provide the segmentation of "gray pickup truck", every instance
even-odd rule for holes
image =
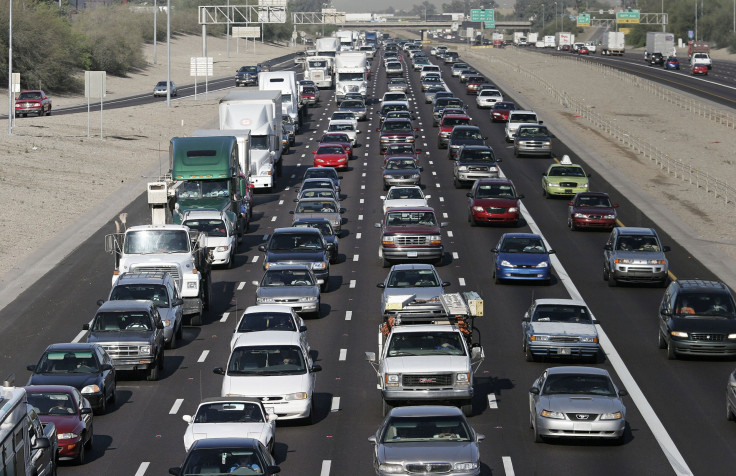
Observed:
[[[145,371],[147,380],[153,381],[158,380],[160,373],[164,366],[164,326],[157,308],[153,301],[147,300],[115,300],[103,303],[98,310],[91,324],[84,324],[83,329],[88,331],[87,342],[100,344],[112,358],[115,369],[120,370]]]

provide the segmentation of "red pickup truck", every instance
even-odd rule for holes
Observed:
[[[35,114],[39,116],[46,115],[51,115],[52,103],[51,98],[47,96],[45,92],[41,90],[27,90],[21,92],[15,100],[15,117],[19,117],[21,115],[26,118],[28,114]]]

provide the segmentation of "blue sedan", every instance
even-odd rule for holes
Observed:
[[[680,68],[680,63],[678,59],[678,58],[670,56],[665,60],[665,64],[664,65],[665,69],[674,70],[679,70]]]
[[[493,276],[497,284],[504,280],[535,280],[549,283],[551,276],[549,255],[555,251],[548,249],[540,236],[536,234],[524,233],[505,233],[500,239],[497,245],[492,251],[494,262]]]

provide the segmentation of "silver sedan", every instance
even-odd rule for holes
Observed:
[[[534,431],[535,442],[541,442],[546,438],[590,438],[611,439],[618,443],[623,443],[626,424],[625,417],[626,410],[621,398],[628,393],[623,389],[618,389],[606,370],[592,367],[571,367],[550,367],[535,381],[529,391],[530,426]]]

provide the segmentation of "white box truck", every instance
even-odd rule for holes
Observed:
[[[328,38],[318,38],[315,43],[315,48],[318,56],[322,56],[335,57],[337,52],[340,48],[340,39],[335,37],[330,37]]]
[[[653,53],[660,53],[665,58],[670,55],[675,51],[675,38],[673,33],[663,32],[653,32],[647,32],[646,43],[646,55],[650,55]]]
[[[530,32],[527,37],[527,44],[530,45],[535,45],[539,38],[539,34],[536,32]]]
[[[339,52],[335,58],[335,98],[338,103],[343,100],[346,94],[350,92],[359,92],[365,99],[367,88],[366,72],[367,68],[367,58],[365,53],[359,52]]]
[[[270,71],[259,73],[259,90],[264,91],[281,91],[281,101],[282,113],[291,117],[296,126],[296,132],[299,132],[299,126],[301,122],[299,89],[297,88],[296,71]]]
[[[544,36],[543,40],[545,49],[546,48],[555,48],[556,46],[556,41],[555,36],[551,35],[546,35],[548,36]]]
[[[281,176],[282,164],[282,120],[281,95],[280,91],[231,91],[222,98],[219,103],[219,121],[221,130],[235,130],[250,129],[250,180],[255,189],[264,189],[270,192],[274,185],[274,175]]]
[[[575,36],[569,32],[557,32],[555,35],[555,40],[556,46],[558,50],[563,50],[567,51],[571,49],[573,44],[575,40]]]
[[[526,46],[527,42],[527,37],[526,37],[524,32],[514,32],[513,35],[513,44],[516,46]]]
[[[315,56],[311,57],[307,57],[304,73],[304,80],[312,80],[318,88],[324,88],[331,89],[334,83],[333,70],[333,66],[334,58],[325,56]]]
[[[601,55],[623,55],[625,51],[625,36],[624,32],[610,32],[610,31],[603,34],[602,38]]]

